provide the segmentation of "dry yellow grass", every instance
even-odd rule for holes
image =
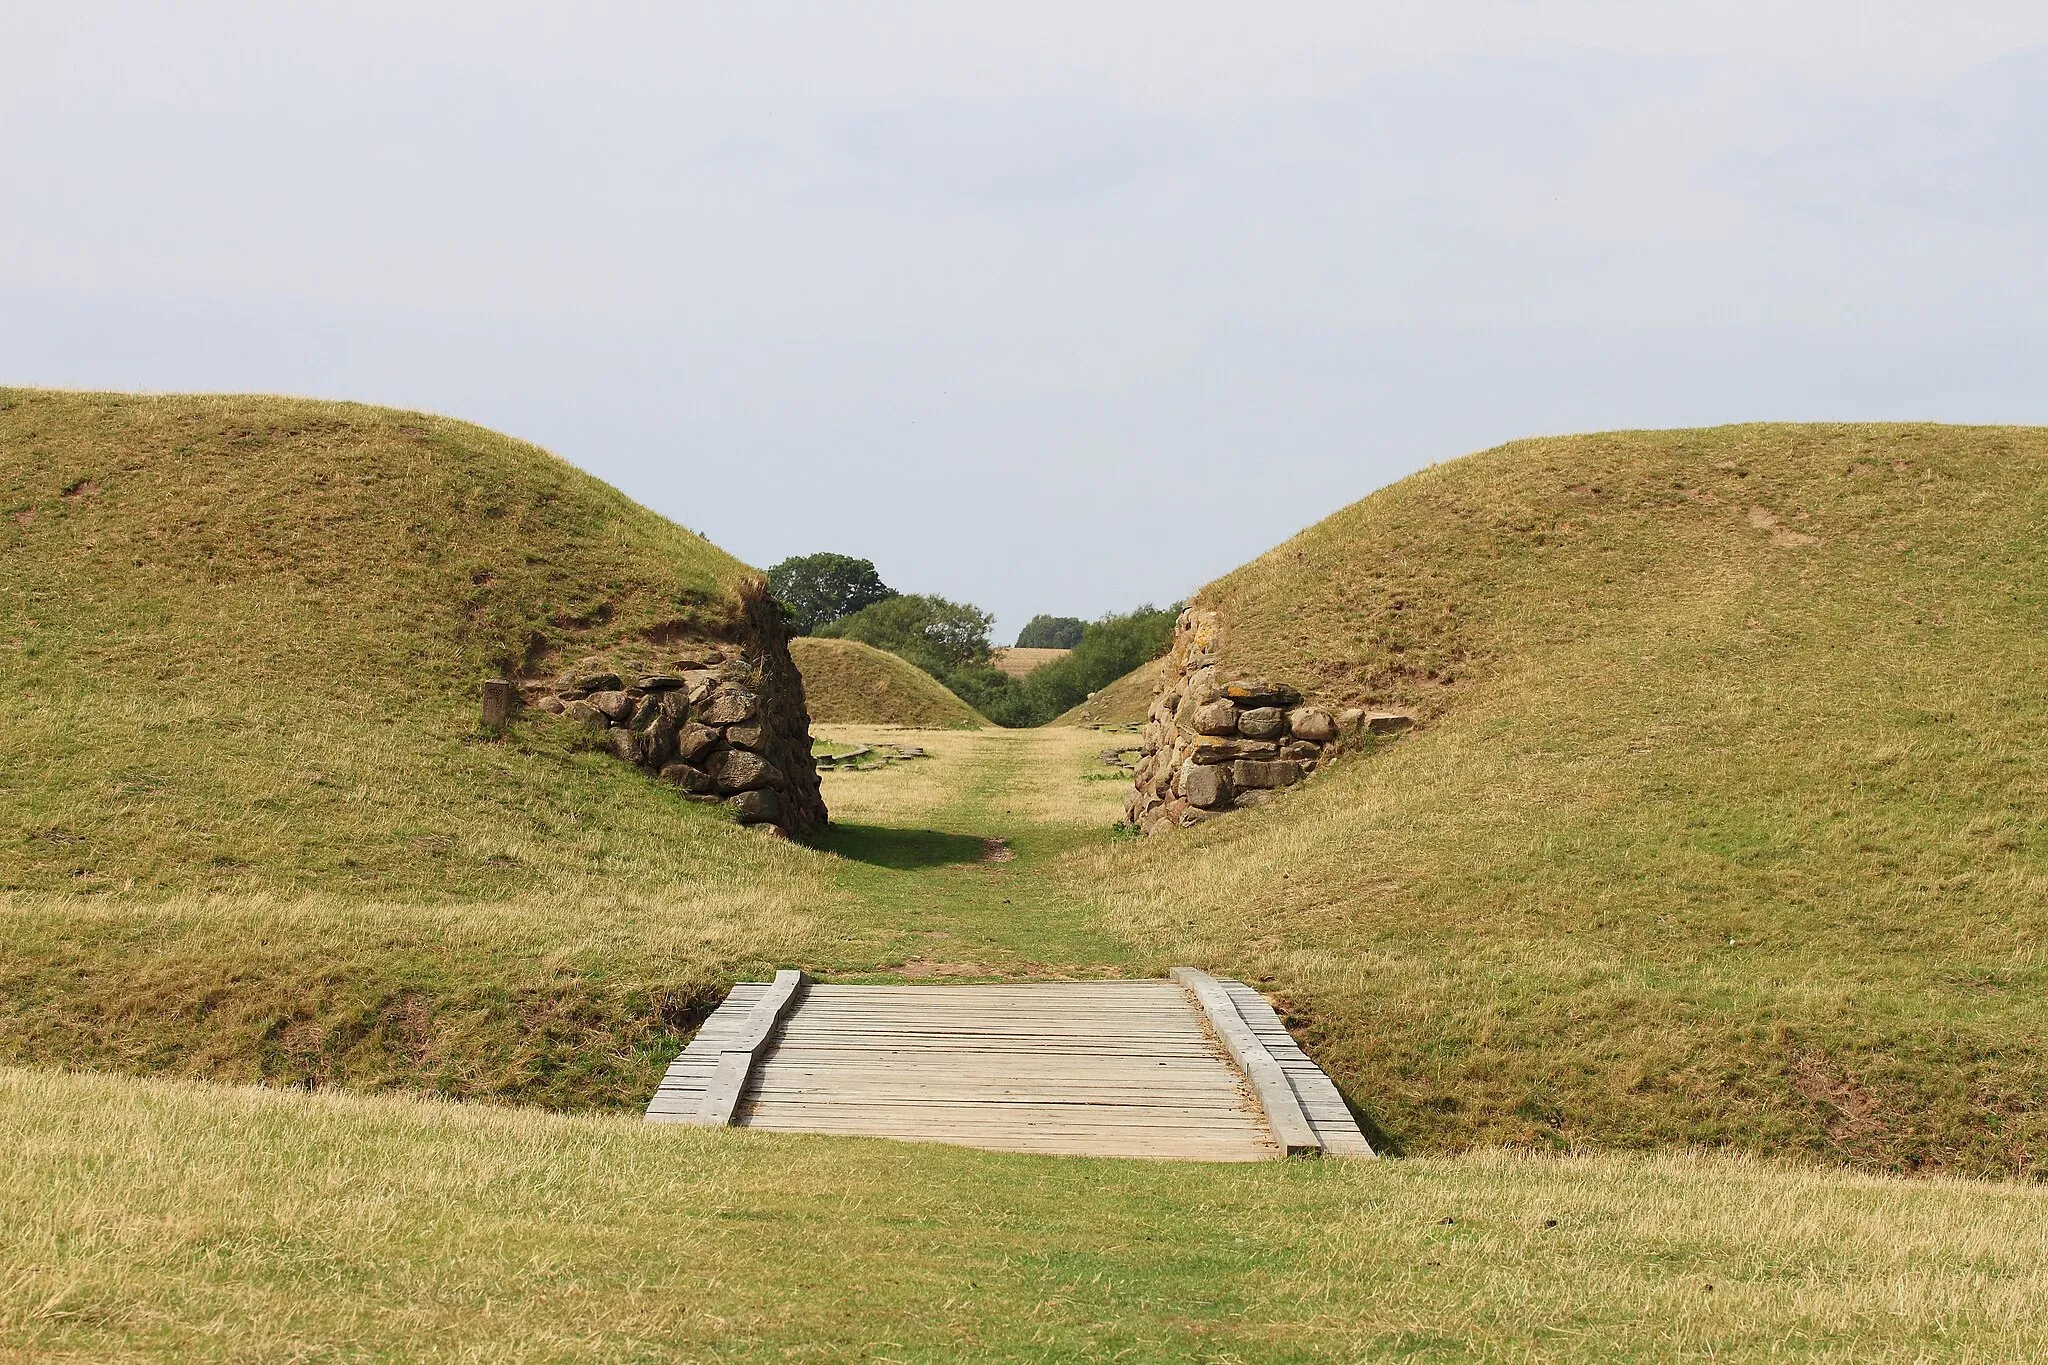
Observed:
[[[1012,677],[1022,679],[1038,669],[1069,655],[1073,651],[1063,648],[1003,647],[992,651],[990,662],[996,668]]]
[[[1930,1360],[2031,1361],[2048,1354],[2048,1190],[2013,1185],[1895,1180],[1694,1156],[1558,1160],[1493,1152],[1460,1159],[1243,1166],[1021,1157],[915,1144],[652,1127],[628,1118],[561,1116],[423,1101],[0,1072],[0,1352],[14,1359],[256,1360],[893,1359],[1804,1361]]]
[[[987,724],[969,705],[927,673],[895,655],[854,640],[820,637],[801,637],[791,642],[791,653],[804,679],[807,708],[813,721],[822,724],[862,724],[946,728],[972,728]]]
[[[847,822],[881,822],[899,826],[929,823],[946,811],[966,808],[994,831],[1009,823],[1106,828],[1119,820],[1128,779],[1100,759],[1101,752],[1112,744],[1094,732],[1069,729],[950,731],[878,726],[816,726],[817,737],[843,744],[890,743],[923,746],[931,756],[870,771],[824,771],[820,778],[835,819]]]

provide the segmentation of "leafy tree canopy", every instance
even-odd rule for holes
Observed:
[[[1086,629],[1086,623],[1077,618],[1041,614],[1031,619],[1019,634],[1015,642],[1017,648],[1049,648],[1072,649],[1079,644]]]
[[[768,570],[769,589],[788,614],[795,630],[801,634],[816,633],[821,626],[898,595],[881,580],[872,561],[829,552],[788,558]]]
[[[896,653],[946,681],[949,670],[986,664],[990,655],[989,632],[994,616],[969,604],[957,603],[935,596],[913,594],[892,596],[819,628],[817,634],[854,639]]]

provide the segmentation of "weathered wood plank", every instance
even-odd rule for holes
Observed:
[[[1234,1007],[1218,1028],[1176,980],[949,986],[808,986],[800,993],[756,985],[737,987],[670,1068],[647,1111],[650,1120],[694,1123],[723,1108],[732,1123],[759,1128],[961,1143],[1002,1150],[1214,1160],[1272,1160],[1298,1133],[1281,1134],[1241,1062],[1218,1041],[1234,1019],[1240,1048],[1264,1048],[1270,1069],[1318,1111],[1301,1122],[1316,1123],[1340,1097],[1280,1031],[1276,1016]],[[1320,1091],[1299,1076],[1302,1066],[1324,1083]]]
[[[679,1102],[681,1086],[664,1086],[651,1101],[647,1116],[651,1119],[716,1126],[729,1125],[758,1057],[765,1051],[777,1025],[794,1006],[809,978],[796,970],[778,971],[774,981],[756,993],[744,1013],[721,1019],[735,1003],[732,998],[706,1024],[692,1044],[706,1043],[700,1062],[675,1080],[693,1079],[703,1063],[710,1063],[694,1110]],[[709,1039],[702,1037],[716,1022],[719,1026]]]
[[[1175,968],[1171,976],[1188,990],[1223,1044],[1246,1075],[1282,1149],[1288,1155],[1320,1155],[1324,1149],[1323,1141],[1301,1108],[1300,1101],[1277,1061],[1243,1020],[1220,981],[1195,968]]]
[[[1221,982],[1237,1011],[1281,1065],[1330,1155],[1375,1158],[1375,1153],[1334,1083],[1301,1049],[1266,999],[1254,989],[1240,982],[1225,980]]]

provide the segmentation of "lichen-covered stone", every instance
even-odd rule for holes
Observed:
[[[1197,764],[1225,763],[1241,759],[1263,759],[1277,757],[1280,745],[1273,741],[1259,741],[1217,736],[1199,736],[1188,746],[1187,757]]]
[[[715,791],[715,783],[711,775],[700,768],[681,762],[671,762],[660,768],[660,777],[691,794],[705,794]]]
[[[1278,737],[1285,733],[1288,723],[1286,713],[1277,707],[1255,707],[1239,711],[1237,727],[1238,733],[1249,738],[1260,739],[1270,739]]]
[[[1237,731],[1239,723],[1238,709],[1227,701],[1219,700],[1194,707],[1191,714],[1183,724],[1198,735],[1217,736],[1228,735]]]
[[[691,722],[679,727],[676,736],[676,757],[686,763],[698,763],[723,741],[719,730],[696,722]]]
[[[754,719],[758,708],[758,698],[752,693],[735,689],[723,689],[712,694],[704,703],[701,710],[701,717],[707,724],[723,726],[743,723]]]
[[[607,737],[613,753],[622,761],[636,765],[642,762],[646,754],[644,737],[639,734],[622,726],[609,730]]]
[[[730,794],[771,785],[781,776],[773,764],[759,754],[743,749],[728,748],[719,751],[711,760],[709,769],[720,792]]]
[[[1298,704],[1302,699],[1300,693],[1291,687],[1266,680],[1242,679],[1228,682],[1221,689],[1221,695],[1245,708],[1265,707],[1269,706],[1288,707]]]
[[[757,723],[748,723],[730,726],[726,731],[727,742],[735,746],[759,752],[766,748],[766,732],[763,726]]]
[[[602,732],[608,728],[610,722],[603,712],[586,700],[575,700],[567,703],[563,708],[563,716],[582,728],[593,733]]]

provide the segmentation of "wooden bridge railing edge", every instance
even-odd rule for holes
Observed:
[[[1282,1151],[1287,1156],[1323,1155],[1326,1146],[1310,1121],[1282,1067],[1251,1030],[1217,979],[1198,969],[1177,966],[1170,977],[1188,992],[1220,1041],[1246,1077]]]

